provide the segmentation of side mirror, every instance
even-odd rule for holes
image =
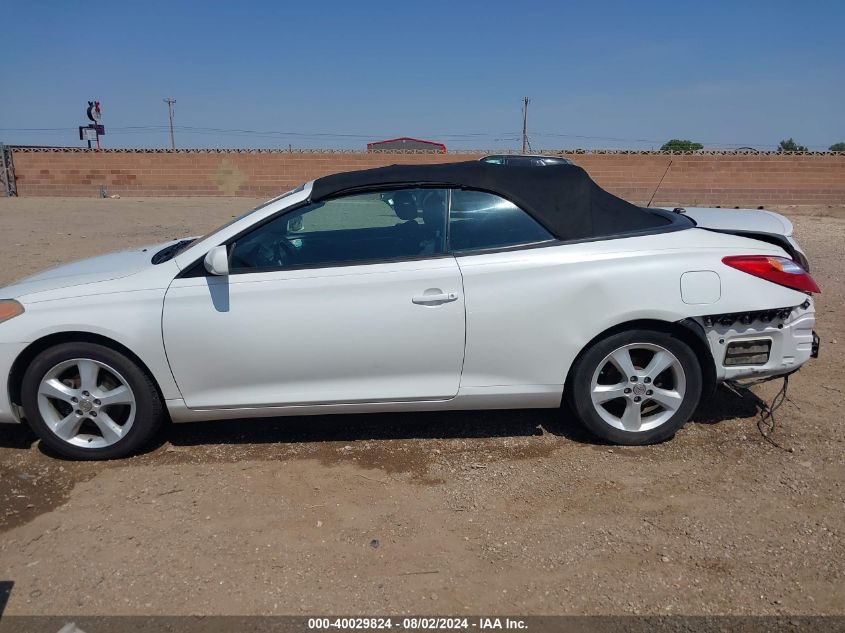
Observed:
[[[222,245],[214,248],[208,252],[204,260],[204,265],[206,269],[210,274],[220,276],[225,276],[229,274],[228,255],[226,245]]]

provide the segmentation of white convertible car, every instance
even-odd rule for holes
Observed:
[[[398,166],[326,176],[273,200],[205,236],[90,259],[55,268],[0,290],[0,422],[27,422],[49,448],[70,458],[105,459],[131,454],[149,440],[161,422],[310,414],[503,408],[557,408],[566,402],[591,433],[612,443],[643,444],[670,438],[690,417],[701,397],[721,380],[789,374],[818,352],[812,293],[818,291],[786,218],[761,211],[643,209],[610,195],[574,165],[508,166],[475,161],[442,165]]]

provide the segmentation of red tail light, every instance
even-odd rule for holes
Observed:
[[[747,256],[729,256],[722,259],[724,264],[749,274],[792,289],[810,293],[821,293],[820,289],[814,280],[801,265],[791,259],[775,256],[749,255]]]

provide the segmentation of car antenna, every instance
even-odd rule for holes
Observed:
[[[648,203],[646,208],[649,208],[657,192],[661,186],[663,181],[669,170],[673,162],[671,158],[664,172]]]

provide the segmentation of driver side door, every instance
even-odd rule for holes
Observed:
[[[464,354],[464,302],[460,269],[445,247],[446,191],[417,189],[414,196],[398,195],[398,199],[413,199],[414,207],[405,204],[400,213],[377,193],[357,194],[307,206],[275,217],[229,242],[230,272],[229,276],[186,275],[174,281],[166,294],[163,315],[163,338],[173,373],[188,408],[201,409],[450,399],[457,394]]]

